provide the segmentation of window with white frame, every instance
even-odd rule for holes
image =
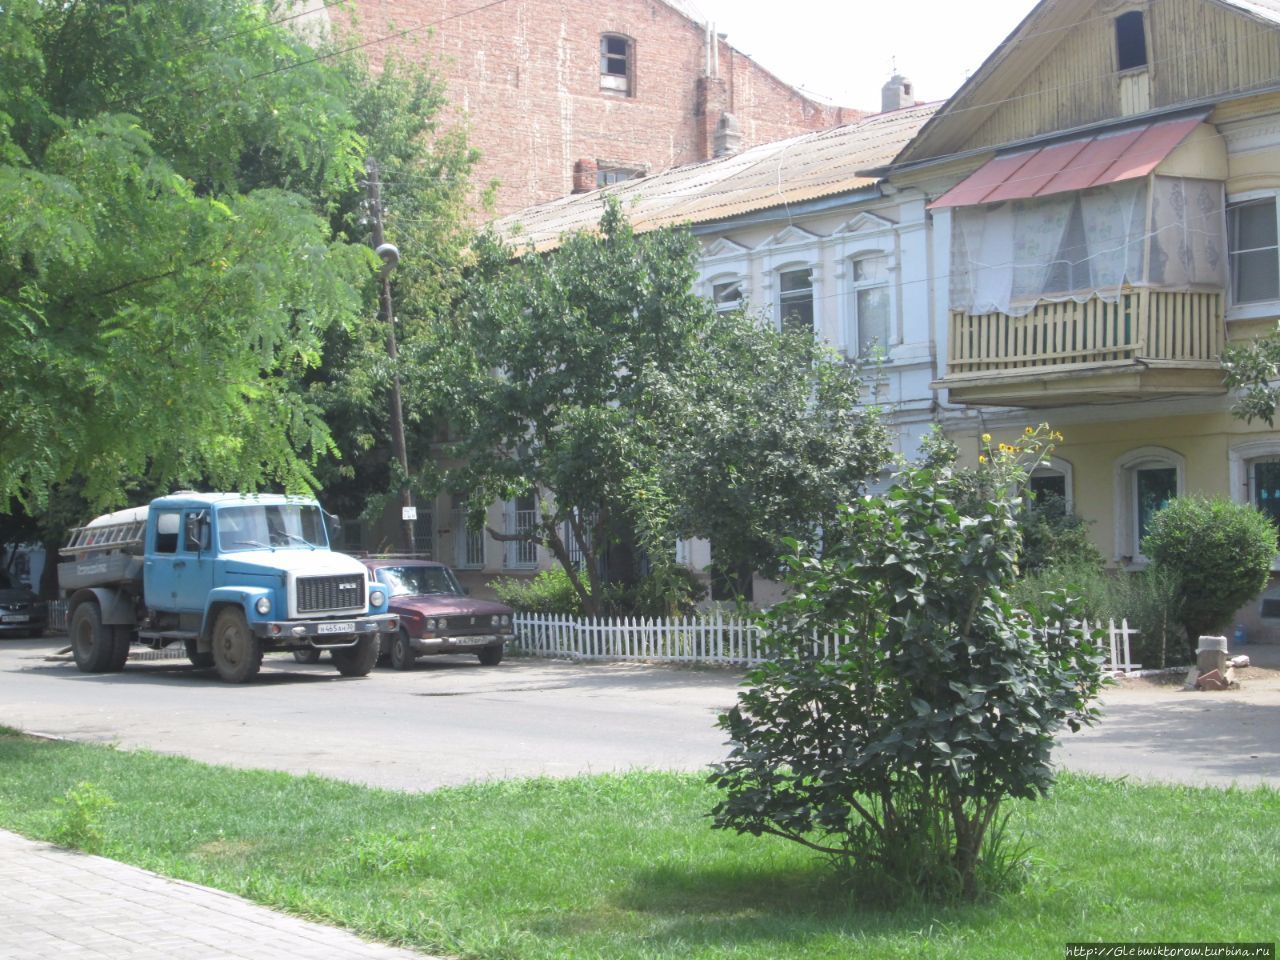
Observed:
[[[1067,478],[1064,473],[1048,468],[1037,468],[1028,479],[1027,484],[1028,490],[1033,500],[1040,504],[1056,499],[1061,501],[1065,504],[1067,500]]]
[[[634,96],[634,42],[628,37],[616,34],[603,34],[600,39],[600,88],[605,91],[630,96]]]
[[[1280,299],[1280,231],[1278,227],[1276,198],[1272,196],[1227,204],[1228,237],[1228,257],[1230,269],[1231,299],[1234,304],[1245,304]]]
[[[1178,453],[1161,448],[1145,448],[1128,453],[1117,465],[1117,556],[1123,560],[1142,560],[1141,544],[1148,532],[1153,517],[1174,498],[1181,495],[1184,483],[1185,461]]]
[[[1233,500],[1250,503],[1280,527],[1280,438],[1267,438],[1240,443],[1231,447],[1228,454],[1230,484]],[[1273,569],[1280,569],[1280,555],[1273,563]]]
[[[469,509],[468,497],[464,495],[455,495],[453,499],[453,519],[454,565],[461,569],[478,569],[484,567],[484,533],[482,528],[475,527],[469,523],[468,515]]]
[[[814,332],[814,306],[813,273],[811,268],[782,271],[779,275],[779,320],[781,328],[786,331]]]
[[[712,301],[717,312],[726,313],[739,309],[742,305],[742,281],[735,279],[712,283]]]
[[[505,509],[506,527],[505,531],[508,535],[523,534],[533,529],[537,521],[537,508],[535,495],[531,492],[507,502]],[[530,568],[536,566],[538,557],[536,543],[528,540],[506,542],[505,565],[509,568]]]
[[[850,354],[860,357],[868,356],[874,351],[887,355],[890,342],[891,309],[890,288],[890,258],[885,255],[869,255],[853,259],[851,265],[852,288],[851,317],[852,326],[848,342],[857,351]]]

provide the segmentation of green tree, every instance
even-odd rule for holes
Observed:
[[[120,503],[132,488],[201,482],[245,490],[271,484],[297,489],[312,485],[315,459],[332,450],[330,434],[303,381],[320,360],[326,330],[353,325],[365,316],[373,257],[365,247],[335,233],[331,220],[338,198],[357,190],[364,155],[350,76],[323,61],[288,30],[270,22],[272,6],[247,0],[91,0],[62,4],[16,0],[0,7],[0,287],[0,503],[43,504],[54,486],[78,476],[92,505]]]
[[[1252,506],[1224,499],[1189,496],[1176,498],[1154,516],[1141,546],[1155,568],[1175,579],[1181,596],[1181,619],[1190,649],[1194,652],[1201,634],[1212,633],[1227,625],[1234,613],[1266,587],[1277,551],[1277,530],[1270,519]]]
[[[1248,422],[1261,418],[1268,426],[1273,426],[1280,392],[1280,328],[1266,336],[1255,338],[1252,342],[1227,345],[1223,353],[1222,362],[1228,387],[1239,391],[1232,408],[1233,415]]]
[[[458,372],[469,362],[465,331],[458,326],[456,305],[462,293],[476,235],[469,221],[469,176],[478,153],[468,146],[463,130],[443,128],[444,87],[429,70],[389,57],[375,76],[369,76],[358,63],[343,62],[358,93],[353,106],[358,128],[377,160],[386,239],[398,245],[402,260],[391,276],[398,360],[388,356],[386,316],[370,311],[380,321],[330,328],[321,364],[308,379],[342,457],[323,460],[317,472],[325,491],[327,507],[346,515],[380,516],[386,503],[397,495],[403,478],[391,447],[388,385],[397,371],[401,380],[411,485],[419,497],[429,501],[438,491],[441,478],[435,451],[444,429],[462,402]],[[335,225],[352,237],[368,237],[368,211],[364,191],[344,197]]]
[[[710,778],[725,794],[714,810],[714,827],[755,835],[770,834],[800,843],[831,858],[850,877],[891,898],[909,887],[931,897],[972,899],[998,883],[1000,810],[1005,799],[1040,797],[1053,781],[1050,753],[1058,729],[1093,722],[1102,661],[1095,637],[1084,637],[1059,596],[1028,613],[1011,607],[1004,593],[1016,576],[1019,498],[1008,490],[1020,478],[1019,453],[1001,454],[976,485],[949,468],[906,468],[884,496],[871,496],[844,508],[834,523],[836,534],[821,557],[801,548],[787,561],[790,596],[761,617],[769,659],[750,671],[738,704],[721,719],[733,751]],[[835,656],[825,659],[815,648],[815,637],[843,637]]]
[[[699,246],[688,231],[671,228],[635,235],[617,204],[609,205],[597,232],[569,235],[553,253],[516,259],[501,245],[485,244],[465,314],[474,354],[457,368],[467,373],[470,394],[454,427],[466,439],[453,450],[464,464],[449,480],[453,489],[469,491],[476,506],[536,490],[544,499],[536,527],[513,534],[491,530],[497,539],[530,539],[548,548],[567,571],[587,613],[599,613],[606,596],[598,573],[603,552],[632,543],[648,557],[648,588],[678,601],[690,588],[673,565],[676,536],[718,536],[734,560],[776,555],[783,537],[799,528],[810,535],[827,505],[816,489],[828,481],[846,492],[885,460],[883,435],[873,411],[855,410],[858,378],[807,343],[759,328],[742,316],[722,316],[693,292]],[[719,481],[737,485],[728,495],[714,490]],[[753,515],[751,497],[768,498]],[[584,558],[580,565],[570,562],[571,546]]]
[[[876,408],[868,405],[862,373],[817,343],[810,333],[779,332],[761,318],[739,313],[719,317],[693,359],[698,365],[682,391],[681,417],[671,424],[673,452],[664,463],[667,482],[678,504],[676,522],[683,536],[710,539],[715,569],[730,579],[741,571],[778,572],[788,538],[816,544],[831,537],[840,505],[854,501],[889,460],[889,436]]]

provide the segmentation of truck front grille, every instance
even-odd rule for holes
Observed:
[[[297,583],[297,609],[299,614],[310,614],[329,611],[350,610],[354,608],[365,609],[364,580],[358,573],[348,575],[298,578]]]
[[[473,634],[489,634],[494,632],[495,628],[492,623],[492,617],[488,615],[476,616],[456,616],[447,618],[444,622],[444,626],[450,635],[455,636]]]

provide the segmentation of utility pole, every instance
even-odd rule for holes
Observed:
[[[380,297],[382,310],[387,322],[386,349],[392,364],[391,427],[394,450],[402,471],[401,495],[404,550],[408,553],[415,553],[415,530],[416,512],[409,483],[409,470],[404,426],[395,324],[390,284],[390,274],[399,261],[399,251],[395,246],[384,242],[383,222],[378,165],[374,158],[369,157],[366,162],[368,196],[372,226],[372,245],[384,264],[380,272]]]

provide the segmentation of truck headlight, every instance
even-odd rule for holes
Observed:
[[[271,609],[271,600],[266,595],[258,598],[255,604],[255,610],[259,615],[264,616],[270,613]]]
[[[386,599],[384,592],[380,590],[375,590],[370,593],[370,602],[373,607],[382,607]]]

